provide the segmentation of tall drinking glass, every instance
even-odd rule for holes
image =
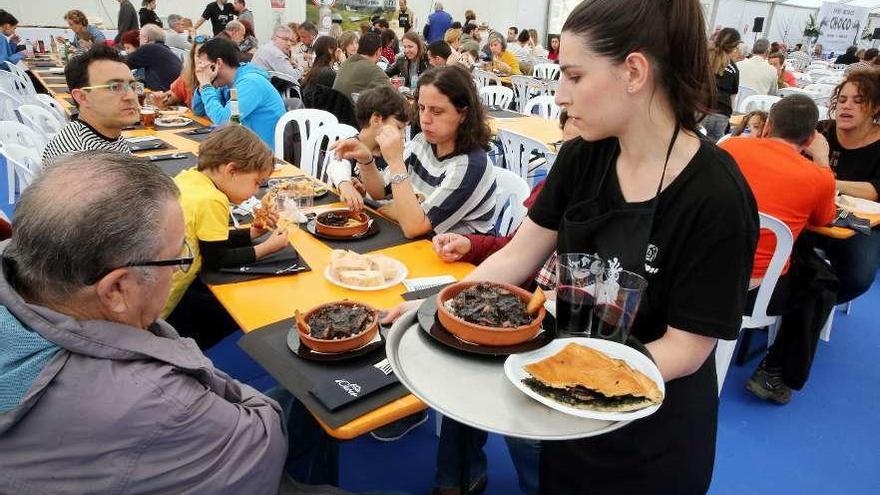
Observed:
[[[605,262],[596,255],[580,253],[559,254],[557,261],[557,293],[556,313],[557,331],[561,334],[589,337],[591,333],[592,314],[595,303],[595,295],[605,269]]]
[[[638,274],[624,270],[613,272],[606,270],[605,277],[600,283],[594,313],[592,326],[595,337],[620,343],[625,344],[629,335],[643,295],[648,285],[647,281]]]

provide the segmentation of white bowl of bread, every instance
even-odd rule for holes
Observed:
[[[399,261],[384,255],[363,255],[347,250],[332,250],[329,264],[325,270],[325,276],[330,282],[345,288],[363,291],[382,290],[398,284],[406,278],[407,272],[405,265]]]

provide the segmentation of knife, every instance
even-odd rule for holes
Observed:
[[[207,134],[213,131],[213,128],[209,127],[201,127],[203,128],[199,128],[184,132],[186,133],[184,134],[190,135],[194,135]]]
[[[184,153],[172,153],[174,154],[159,155],[155,155],[147,157],[151,162],[155,162],[167,160],[174,160],[187,158],[187,155]]]

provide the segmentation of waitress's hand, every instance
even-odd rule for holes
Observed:
[[[339,184],[338,189],[340,199],[344,202],[351,211],[358,214],[364,207],[364,198],[357,190],[351,181],[345,181]]]
[[[360,165],[370,163],[373,159],[371,152],[361,141],[356,138],[348,138],[348,139],[337,141],[327,151],[335,151],[337,158],[342,159],[354,160]]]
[[[384,159],[389,163],[395,159],[402,159],[403,155],[403,134],[397,126],[393,125],[383,125],[380,129],[376,139]]]
[[[472,248],[471,241],[463,235],[454,233],[446,233],[434,236],[432,240],[433,248],[438,257],[445,262],[452,262],[459,261],[465,255],[470,252]]]

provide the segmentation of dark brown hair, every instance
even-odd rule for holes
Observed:
[[[409,31],[404,33],[401,40],[408,40],[417,45],[418,51],[415,60],[418,60],[426,55],[426,47],[424,42],[420,35],[413,31]]]
[[[408,122],[410,118],[408,111],[408,105],[405,99],[394,89],[390,86],[386,85],[382,85],[361,92],[355,107],[355,117],[359,127],[363,128],[369,125],[369,121],[373,114],[378,114],[384,119],[392,116],[404,123]]]
[[[216,169],[229,163],[233,163],[236,170],[244,172],[256,172],[271,173],[274,168],[274,162],[273,153],[254,132],[241,125],[228,125],[210,133],[209,137],[199,145],[198,167],[199,171]]]
[[[787,96],[776,103],[770,108],[768,120],[771,124],[769,137],[779,138],[796,145],[805,145],[815,133],[819,118],[819,114],[817,106],[813,99],[805,95],[795,94]]]
[[[75,9],[69,11],[64,15],[63,20],[69,20],[77,24],[84,26],[88,26],[88,19],[84,13],[80,10]]]
[[[761,118],[763,122],[761,127],[766,124],[768,116],[767,112],[763,111],[753,111],[746,114],[742,119],[739,124],[732,129],[731,136],[740,136],[744,132],[747,127],[749,122],[752,117],[756,117]]]
[[[862,105],[872,116],[875,120],[880,118],[880,73],[875,70],[856,70],[849,74],[835,89],[829,101],[829,115],[834,115],[836,111],[837,101],[842,90],[847,84],[855,84],[858,94],[863,100]]]
[[[731,62],[731,54],[742,42],[740,33],[735,28],[724,28],[715,35],[709,49],[710,71],[716,75],[722,75],[725,69]]]
[[[588,49],[621,64],[630,53],[640,52],[650,60],[658,84],[665,92],[676,119],[684,129],[696,132],[698,120],[707,112],[714,98],[714,80],[709,72],[707,41],[702,10],[698,0],[632,0],[624,2],[617,0],[589,0],[581,3],[571,12],[563,27],[563,31],[579,36]]]
[[[331,67],[335,59],[335,52],[338,47],[338,43],[336,39],[331,36],[319,36],[313,44],[313,49],[315,56],[312,66],[309,71],[303,79],[302,87],[311,85],[314,79],[318,77],[321,68],[326,67]]]
[[[418,102],[420,89],[427,85],[432,85],[439,91],[448,98],[454,107],[465,115],[464,121],[459,125],[456,134],[454,154],[462,154],[470,152],[478,148],[487,149],[491,134],[487,121],[487,116],[470,73],[460,65],[454,64],[430,69],[421,75],[415,95],[416,102]],[[414,105],[415,114],[413,121],[417,125],[419,121],[418,116],[418,105]]]

